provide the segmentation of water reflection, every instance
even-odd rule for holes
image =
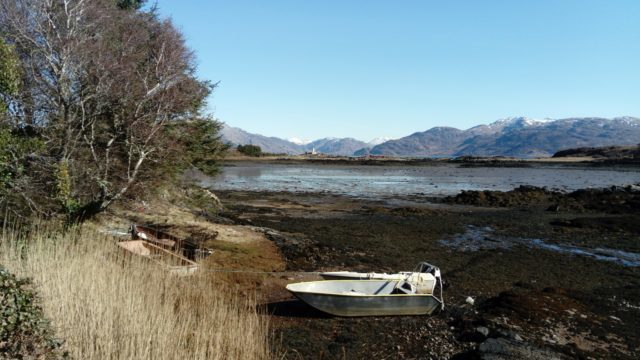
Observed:
[[[494,229],[490,227],[478,227],[471,225],[466,225],[465,232],[439,241],[443,245],[464,252],[471,252],[483,250],[508,250],[517,245],[541,249],[558,253],[588,257],[601,261],[605,261],[614,262],[627,267],[640,267],[640,254],[605,248],[597,248],[593,249],[569,245],[554,244],[546,242],[541,239],[532,239],[502,236],[494,233]]]

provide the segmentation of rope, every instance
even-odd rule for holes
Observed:
[[[204,267],[198,264],[197,269],[198,272],[216,273],[242,273],[262,275],[282,276],[287,275],[320,275],[321,272],[288,271],[263,271],[253,270],[233,269]],[[102,260],[107,261],[116,260],[126,260],[126,258],[118,258],[119,254],[115,252],[104,256],[101,256]],[[133,269],[142,270],[146,270],[149,268],[145,266],[139,266],[130,262],[126,265]],[[157,263],[153,266],[158,266],[162,268],[171,268],[170,264],[166,266]],[[141,259],[148,258],[142,256],[139,258]]]
[[[319,276],[321,272],[313,272],[291,271],[285,271],[275,272],[251,270],[230,269],[218,268],[203,268],[199,266],[198,271],[210,272],[213,273],[217,272],[224,273],[242,273],[253,274],[272,275],[276,276],[293,275],[317,275]]]

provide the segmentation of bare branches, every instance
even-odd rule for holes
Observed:
[[[193,53],[186,47],[182,36],[169,21],[159,21],[156,15],[135,10],[122,10],[111,0],[13,0],[0,2],[0,27],[7,29],[6,40],[15,46],[21,62],[23,88],[15,98],[11,117],[19,127],[27,124],[39,126],[49,157],[58,162],[70,163],[75,186],[73,194],[83,202],[99,202],[102,207],[123,196],[136,182],[149,159],[160,159],[167,148],[162,130],[168,122],[196,117],[209,91],[207,84],[196,79]]]

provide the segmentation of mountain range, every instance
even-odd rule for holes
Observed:
[[[315,151],[319,153],[334,155],[350,156],[360,149],[372,147],[381,143],[380,139],[375,139],[371,142],[366,142],[351,138],[325,138],[312,141],[306,141],[298,139],[293,139],[287,140],[275,137],[267,137],[262,135],[249,133],[239,128],[229,126],[224,124],[221,132],[223,141],[228,142],[234,145],[243,145],[250,144],[260,146],[263,152],[275,153],[298,154]]]
[[[418,157],[493,156],[534,157],[549,156],[562,149],[581,147],[592,147],[616,145],[634,145],[640,143],[640,119],[632,117],[621,117],[610,119],[593,117],[558,119],[535,119],[524,117],[511,117],[496,121],[487,125],[480,125],[464,130],[448,127],[435,127],[423,132],[417,132],[402,138],[393,140],[383,139],[376,139],[368,143],[352,138],[326,138],[308,142],[300,141],[294,142],[274,137],[251,134],[243,130],[225,125],[222,130],[222,136],[224,140],[233,144],[251,144],[260,146],[265,152],[295,154],[307,152],[314,149],[318,152],[333,155],[360,156],[369,154],[380,155]]]

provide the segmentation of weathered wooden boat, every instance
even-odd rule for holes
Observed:
[[[414,273],[433,273],[436,267],[426,262],[420,262],[414,269],[413,271],[405,271],[392,274],[371,272],[370,273],[346,271],[322,272],[318,274],[325,280],[402,280]]]
[[[191,241],[182,239],[147,226],[132,224],[131,227],[132,240],[140,239],[156,245],[163,248],[183,255],[193,260],[198,255],[202,256],[211,254],[212,250],[200,247],[199,245]]]
[[[187,258],[148,241],[139,239],[140,240],[133,240],[117,242],[116,245],[125,250],[129,253],[137,255],[145,258],[160,266],[171,273],[186,275],[197,271],[198,267],[197,263]]]
[[[434,273],[411,273],[403,279],[334,280],[304,282],[289,284],[286,288],[295,296],[318,310],[334,315],[347,317],[358,316],[416,315],[424,315],[433,313],[436,309],[445,307],[442,296],[442,283],[439,269],[435,268]],[[439,284],[439,297],[434,293]]]

